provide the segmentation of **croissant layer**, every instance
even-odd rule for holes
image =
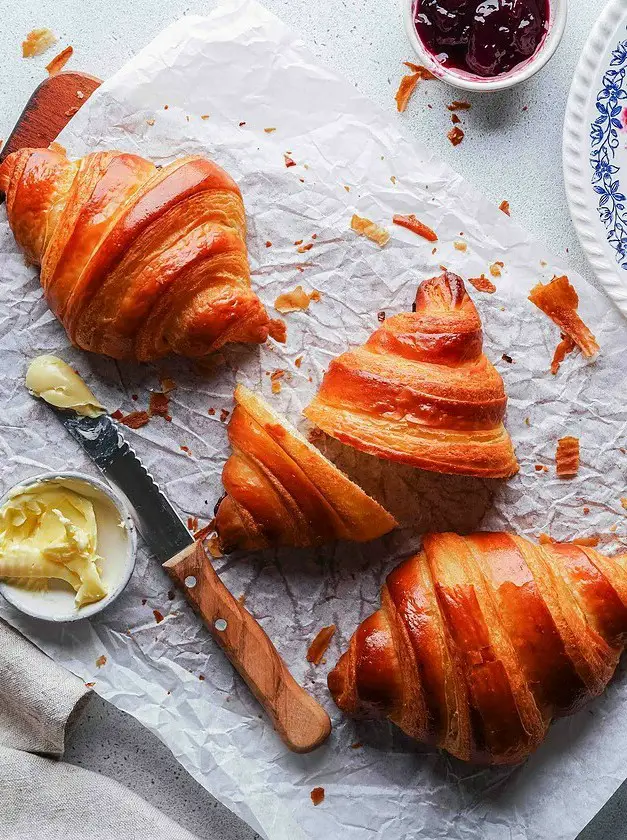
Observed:
[[[220,546],[225,553],[238,549],[259,549],[274,546],[312,546],[338,539],[366,541],[380,536],[396,526],[394,518],[343,474],[257,395],[239,385],[235,392],[236,405],[229,424],[228,433],[233,451],[223,470],[223,482],[226,493],[217,505],[215,519]]]
[[[117,152],[96,152],[71,163],[63,153],[45,149],[24,149],[9,155],[0,167],[0,192],[6,192],[8,219],[17,241],[32,261],[41,266],[41,282],[48,303],[76,346],[122,359],[150,360],[172,353],[193,357],[205,355],[230,341],[262,343],[268,336],[269,318],[251,287],[245,239],[246,223],[241,193],[232,178],[217,165],[201,157],[188,156],[161,168],[136,155]]]
[[[481,321],[460,277],[447,273],[423,282],[418,289],[415,311],[387,318],[363,346],[343,354],[331,362],[318,393],[304,413],[319,428],[342,442],[373,455],[432,471],[498,478],[512,476],[518,468],[512,445],[503,423],[507,400],[502,379],[483,353]]]
[[[507,533],[479,533],[464,537],[453,534],[426,535],[421,553],[398,566],[388,577],[382,591],[381,609],[362,623],[327,681],[337,706],[350,715],[387,716],[411,737],[444,749],[463,760],[487,764],[508,764],[522,761],[542,742],[552,718],[572,713],[604,690],[616,667],[627,638],[627,555],[611,559],[590,548],[573,544],[538,545]]]

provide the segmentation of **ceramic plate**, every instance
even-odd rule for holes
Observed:
[[[623,314],[627,317],[627,0],[610,0],[591,33],[582,53],[573,81],[568,102],[564,127],[563,156],[566,189],[572,218],[582,245],[598,278]]]

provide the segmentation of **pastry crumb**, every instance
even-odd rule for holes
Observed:
[[[57,55],[46,65],[46,69],[50,77],[51,76],[55,75],[61,71],[65,65],[73,55],[73,46],[68,46]],[[81,95],[79,98],[83,98]],[[76,94],[80,93],[80,91]]]
[[[578,314],[579,297],[567,276],[554,277],[549,284],[538,283],[531,291],[528,299],[548,316],[562,331],[565,335],[570,337],[581,350],[585,357],[590,358],[599,352],[599,346],[594,336]]]
[[[369,219],[353,214],[351,221],[351,229],[359,235],[362,235],[379,245],[380,247],[384,247],[390,239],[390,233],[384,228]]]
[[[102,668],[107,662],[107,656],[103,654],[96,659],[95,663],[98,668]]]
[[[317,634],[308,649],[306,657],[307,661],[316,665],[320,664],[322,658],[327,650],[332,638],[336,631],[336,625],[331,625],[322,628]]]
[[[492,295],[496,290],[496,286],[483,273],[480,277],[476,278],[468,278],[468,282],[478,291],[487,293]]]
[[[438,236],[432,229],[422,222],[413,214],[405,215],[395,214],[393,217],[393,223],[409,230],[430,242],[434,242],[438,241]]]
[[[449,111],[453,112],[461,110],[471,110],[471,103],[464,100],[454,100],[446,107]]]
[[[503,200],[499,206],[499,209],[508,216],[511,216],[510,208],[510,204],[508,200]]]
[[[317,806],[323,802],[325,797],[325,791],[323,787],[316,787],[312,789],[310,795],[313,805]]]
[[[22,43],[22,55],[25,59],[40,55],[54,45],[58,39],[49,28],[32,29]]]
[[[282,314],[298,311],[304,311],[308,309],[311,302],[315,302],[319,301],[321,297],[320,292],[314,290],[307,294],[299,284],[293,291],[281,294],[276,299],[274,303],[274,308]]]
[[[566,436],[558,440],[556,456],[556,472],[559,477],[572,477],[578,473],[580,462],[580,445],[579,438],[570,436]]]
[[[125,426],[135,430],[145,426],[150,421],[150,417],[147,412],[142,410],[143,411],[137,411],[124,415],[119,411],[120,416],[116,417],[115,413],[111,415]]]
[[[405,111],[420,78],[419,74],[415,73],[410,75],[406,75],[402,77],[397,91],[395,95],[396,106],[399,113],[403,113]]]
[[[572,338],[562,333],[561,336],[561,340],[557,346],[551,363],[550,369],[552,374],[556,375],[558,372],[562,363],[567,355],[575,349],[576,345]]]
[[[447,137],[453,146],[459,146],[464,139],[465,134],[458,124],[447,133]]]
[[[497,278],[502,276],[502,270],[504,267],[504,263],[500,261],[497,261],[491,265],[489,269],[490,273],[493,277]]]

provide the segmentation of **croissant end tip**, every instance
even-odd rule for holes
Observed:
[[[449,309],[459,309],[468,297],[463,279],[452,272],[446,271],[439,275],[428,279],[421,282],[417,290],[415,302],[412,308],[414,312],[418,311],[437,304],[440,308]]]

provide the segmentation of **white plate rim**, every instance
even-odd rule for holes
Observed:
[[[563,170],[567,200],[575,229],[582,247],[598,279],[621,313],[627,318],[627,273],[607,256],[605,238],[601,240],[596,206],[591,205],[589,196],[590,180],[589,147],[589,112],[590,98],[594,93],[594,82],[606,52],[608,41],[623,20],[627,25],[627,0],[610,0],[595,24],[584,47],[574,74],[567,103],[563,132]]]

